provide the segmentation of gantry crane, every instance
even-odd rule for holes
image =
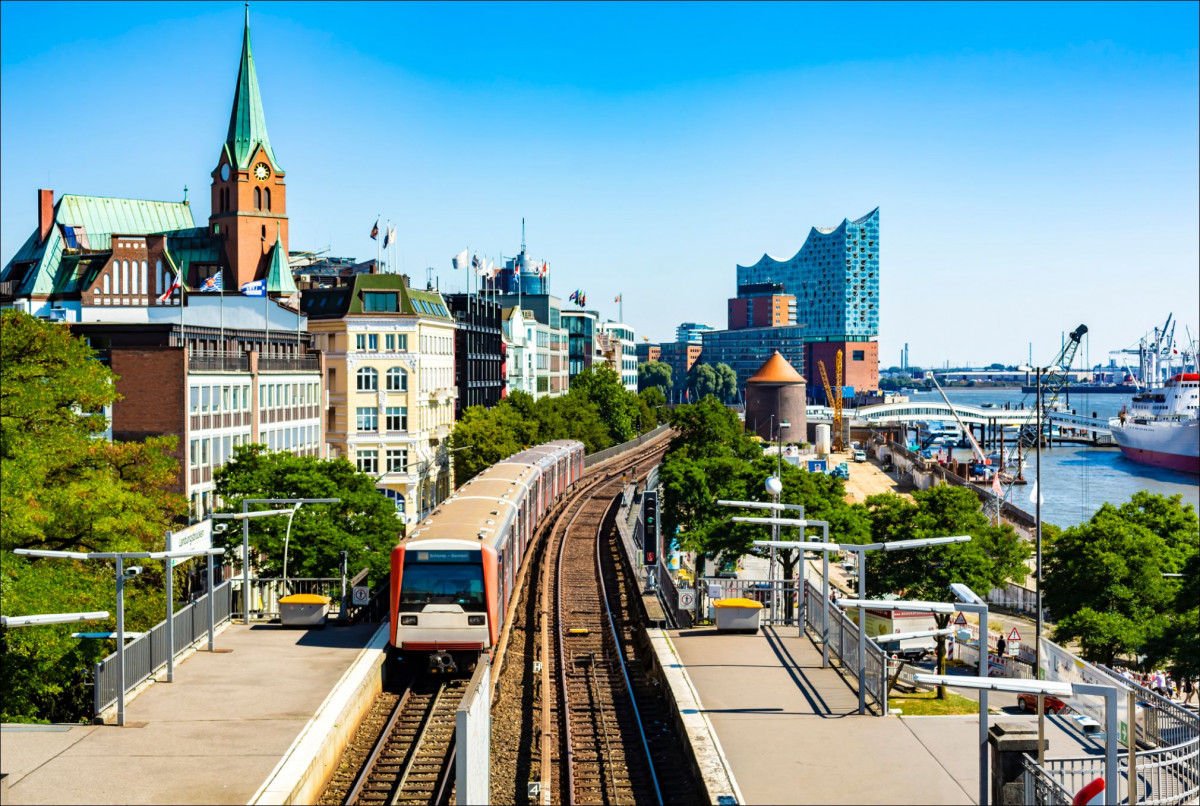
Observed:
[[[842,381],[843,355],[842,351],[838,349],[835,359],[835,375],[836,385],[832,390],[828,377],[825,366],[823,361],[818,361],[818,366],[824,387],[828,405],[833,409],[833,421],[832,450],[840,453],[843,449],[842,416]]]

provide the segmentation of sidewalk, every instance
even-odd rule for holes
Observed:
[[[9,773],[11,801],[24,804],[140,804],[163,803],[200,804],[247,804],[379,627],[373,624],[308,631],[285,630],[277,625],[238,625],[231,626],[217,638],[219,653],[197,652],[175,668],[175,682],[153,685],[127,705],[126,726],[2,726],[3,771]]]

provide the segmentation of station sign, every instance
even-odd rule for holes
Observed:
[[[205,520],[178,531],[168,532],[166,542],[166,551],[204,551],[212,548],[212,520]],[[188,561],[189,558],[175,558],[170,561],[172,567]]]

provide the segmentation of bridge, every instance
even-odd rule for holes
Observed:
[[[871,424],[893,423],[898,422],[909,423],[923,421],[938,421],[955,422],[955,412],[964,424],[982,426],[1015,426],[1034,425],[1036,418],[1035,409],[1017,409],[985,408],[963,405],[948,406],[941,402],[917,402],[887,403],[846,410],[845,416]]]

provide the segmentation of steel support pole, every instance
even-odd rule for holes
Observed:
[[[990,794],[989,787],[988,716],[988,691],[982,688],[979,692],[979,754],[980,786],[979,801],[980,806],[987,806]],[[980,677],[988,678],[989,653],[988,648],[988,607],[984,605],[974,605],[978,609],[980,621]]]
[[[215,555],[209,554],[207,558],[207,607],[208,629],[208,651],[214,651],[215,633],[215,605],[214,601],[215,595]]]
[[[1095,696],[1105,697],[1105,775],[1104,802],[1105,806],[1114,806],[1121,802],[1120,793],[1120,772],[1118,760],[1118,717],[1117,704],[1118,690],[1116,686],[1111,686],[1075,683],[1073,687],[1074,693]],[[1136,780],[1131,777],[1131,794],[1136,794]],[[1130,728],[1132,735],[1133,727],[1131,723]],[[1131,797],[1131,803],[1136,801]]]
[[[1036,410],[1037,430],[1035,449],[1036,463],[1035,486],[1036,492],[1035,499],[1036,577],[1035,582],[1036,594],[1035,661],[1035,673],[1041,678],[1041,637],[1043,625],[1042,588],[1042,535],[1041,512],[1042,491],[1041,484],[1041,448],[1043,421],[1042,394],[1041,380],[1042,376],[1042,368],[1038,368],[1036,384],[1037,412]]]
[[[249,519],[243,519],[243,596],[244,624],[249,626],[250,622],[251,593],[250,588],[249,551]],[[242,512],[244,516],[248,511],[248,500],[243,499],[242,504]]]
[[[859,707],[859,715],[866,715],[866,661],[865,654],[866,650],[865,633],[866,609],[861,604],[858,608],[858,667],[859,677],[858,681]],[[856,552],[858,559],[858,598],[866,601],[865,568],[865,550],[860,549]]]
[[[829,668],[829,613],[831,606],[829,595],[830,580],[829,557],[830,552],[822,551],[823,561],[822,598],[822,668]],[[823,535],[825,543],[829,543],[828,522],[823,524]]]
[[[118,679],[117,690],[117,726],[125,726],[125,673],[124,608],[124,557],[117,555],[116,560],[116,586],[117,600],[116,609],[117,631],[117,675]]]
[[[174,635],[173,612],[173,572],[174,560],[168,556],[165,560],[165,574],[166,608],[167,618],[165,627],[167,648],[167,682],[173,682],[174,676]]]

